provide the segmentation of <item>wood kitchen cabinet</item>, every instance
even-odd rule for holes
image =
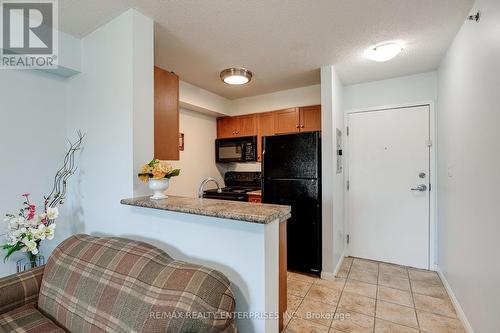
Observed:
[[[262,202],[261,197],[262,196],[253,195],[249,195],[248,198],[248,202],[253,203],[260,203]]]
[[[154,157],[161,160],[179,160],[179,78],[176,74],[167,71],[158,67],[154,67]]]
[[[257,131],[256,122],[256,117],[255,113],[250,115],[240,116],[236,117],[239,121],[238,120],[239,126],[236,136],[251,136],[256,135],[256,129]]]
[[[263,113],[257,114],[257,146],[258,150],[257,155],[257,161],[261,162],[262,158],[262,137],[267,136],[271,136],[275,134],[275,112],[267,112]]]
[[[239,116],[218,118],[217,123],[217,138],[226,138],[246,136],[257,136],[258,147],[257,160],[261,162],[262,154],[262,137],[278,134],[294,133],[310,131],[317,131],[321,130],[321,105],[313,105],[315,106],[297,107],[275,111]]]
[[[290,109],[280,110],[274,112],[275,116],[275,134],[294,133],[299,132],[300,128],[300,108],[288,108]]]
[[[313,105],[315,106],[300,107],[300,132],[315,131],[321,131],[321,105]]]
[[[256,135],[257,128],[256,125],[256,115],[254,114],[241,116],[218,118],[217,123],[217,137],[220,138],[241,137],[244,136],[252,136]]]
[[[217,123],[217,137],[220,138],[224,138],[233,137],[236,135],[236,131],[238,120],[234,117],[224,117],[222,118],[218,118]]]
[[[317,131],[321,130],[321,105],[310,106],[297,108],[292,108],[283,110],[275,111],[275,133],[278,134],[292,133],[312,131]]]
[[[262,194],[260,190],[258,191],[252,191],[247,193],[248,198],[248,202],[255,203],[261,203],[262,201]]]

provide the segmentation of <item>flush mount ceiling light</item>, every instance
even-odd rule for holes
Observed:
[[[221,71],[220,76],[221,79],[224,83],[232,85],[240,85],[248,83],[252,78],[253,75],[252,72],[244,68],[240,67],[232,67]]]
[[[384,62],[392,59],[396,56],[403,51],[404,47],[403,43],[399,42],[387,42],[378,44],[371,47],[365,51],[365,56],[370,59],[379,62]]]

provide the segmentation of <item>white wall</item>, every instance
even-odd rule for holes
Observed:
[[[223,178],[215,163],[216,118],[198,112],[182,109],[180,111],[180,132],[184,134],[185,146],[185,150],[180,152],[180,160],[171,162],[174,167],[181,169],[181,175],[171,179],[170,186],[168,190],[168,194],[191,197],[197,197],[198,193],[198,188],[202,180],[208,177],[213,177],[219,180],[222,187],[223,184]],[[215,184],[209,183],[206,188],[213,188]]]
[[[237,99],[232,101],[231,106],[231,114],[236,115],[249,114],[253,113],[264,112],[301,106],[315,105],[321,103],[321,89],[320,85],[314,85],[294,89],[286,90],[255,96]]]
[[[181,108],[189,109],[195,111],[215,116],[231,115],[232,111],[231,105],[232,101],[228,99],[193,85],[183,81],[180,81],[179,86],[179,101]]]
[[[315,85],[275,92],[266,94],[231,100],[215,94],[181,80],[179,96],[181,108],[187,109],[214,116],[232,116],[255,113],[271,111],[293,107],[302,106],[321,104],[321,89],[320,85]]]
[[[261,162],[251,162],[247,163],[218,163],[217,166],[221,173],[224,174],[224,173],[229,171],[246,172],[260,172],[262,171],[262,167]]]
[[[63,32],[59,32],[59,50],[58,67],[64,67],[66,70],[71,71],[75,74],[81,71],[81,40],[73,36]]]
[[[0,169],[0,235],[6,231],[6,224],[3,220],[4,214],[9,213],[17,214],[22,202],[21,193],[31,193],[31,200],[38,205],[43,205],[43,195],[48,195],[52,189],[53,179],[57,170],[61,167],[66,145],[65,113],[66,109],[66,88],[64,79],[44,72],[31,70],[1,70],[0,75],[0,122],[2,126],[0,133],[0,154],[1,158]],[[15,260],[24,256],[21,254],[13,256],[5,265],[0,259],[0,277],[11,274],[15,272]],[[67,222],[62,215],[58,223],[58,230],[60,234]],[[42,251],[47,257],[50,253],[50,241],[46,246],[42,246]],[[4,243],[4,237],[0,236],[0,245]],[[1,258],[5,253],[1,249]],[[69,179],[71,184],[75,179]],[[75,133],[70,134],[74,139]]]
[[[137,12],[133,11],[132,16],[133,23],[132,28],[132,76],[133,103],[132,108],[133,134],[132,140],[133,144],[133,166],[132,177],[134,181],[134,196],[139,196],[149,194],[150,192],[139,179],[135,176],[142,165],[149,161],[154,155],[154,67],[150,64],[154,64],[154,51],[151,45],[154,45],[154,34],[150,32],[154,24],[152,20],[142,15]]]
[[[343,92],[343,86],[333,66],[328,65],[321,68],[321,93],[322,115],[322,249],[322,264],[323,276],[326,278],[332,277],[338,264],[339,264],[345,249],[344,214],[344,173],[336,173],[336,150],[337,145],[336,130],[338,127],[343,133],[344,123]]]
[[[53,69],[45,69],[41,70],[49,73],[63,77],[69,77],[78,74],[81,70],[81,43],[80,39],[66,33],[58,31],[58,64],[57,68]]]
[[[141,66],[134,61],[134,49],[137,38],[133,29],[141,30],[148,20],[151,28],[149,33],[142,36],[144,40],[152,40],[152,21],[146,18],[141,16],[146,22],[142,24],[134,19],[141,14],[130,10],[82,39],[82,47],[83,73],[71,78],[69,85],[69,99],[72,103],[72,107],[68,109],[68,133],[80,128],[87,133],[85,147],[79,159],[78,186],[74,186],[70,203],[73,214],[73,222],[79,226],[80,231],[90,233],[101,229],[103,224],[114,225],[117,231],[123,227],[118,222],[126,217],[119,200],[134,196],[134,186],[137,170],[134,170],[134,149],[144,149],[148,156],[146,160],[152,157],[152,138],[148,139],[143,138],[148,134],[138,127],[140,123],[134,124],[134,108],[142,111],[142,117],[152,119],[153,109],[148,101],[144,99],[144,108],[139,106],[140,99],[135,98],[134,87],[140,87],[139,83],[150,86],[150,81],[134,81],[136,66]],[[147,64],[151,70],[154,64],[151,58]],[[144,147],[138,147],[139,142],[143,143]],[[141,57],[137,61],[147,61]],[[134,144],[135,137],[138,141]]]
[[[439,71],[438,128],[439,210],[439,266],[476,333],[500,332],[499,302],[500,298],[500,268],[498,257],[500,250],[499,196],[500,180],[500,111],[500,39],[500,2],[496,0],[478,0],[474,7],[482,12],[480,23],[466,22],[456,37],[441,64]]]
[[[346,111],[373,107],[404,104],[416,102],[433,101],[437,98],[437,72],[429,72],[420,74],[358,84],[348,86],[344,87],[344,109]]]
[[[336,154],[337,144],[336,129],[342,130],[342,148],[344,148],[345,135],[344,130],[344,106],[343,93],[344,87],[337,74],[334,69],[332,73],[332,99],[333,121],[333,143],[334,155],[333,168],[329,170],[335,173],[333,178],[334,218],[334,222],[333,229],[334,233],[333,246],[333,262],[337,267],[341,262],[342,257],[344,253],[346,243],[345,228],[345,178],[344,167],[341,173],[336,173]]]

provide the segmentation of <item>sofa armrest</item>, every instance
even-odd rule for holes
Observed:
[[[26,304],[37,303],[40,288],[45,266],[42,266],[20,273],[8,276],[0,279],[0,315]]]

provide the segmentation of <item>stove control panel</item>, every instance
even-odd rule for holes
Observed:
[[[224,179],[226,186],[235,186],[242,187],[246,186],[251,187],[260,187],[262,180],[262,172],[226,172]]]

